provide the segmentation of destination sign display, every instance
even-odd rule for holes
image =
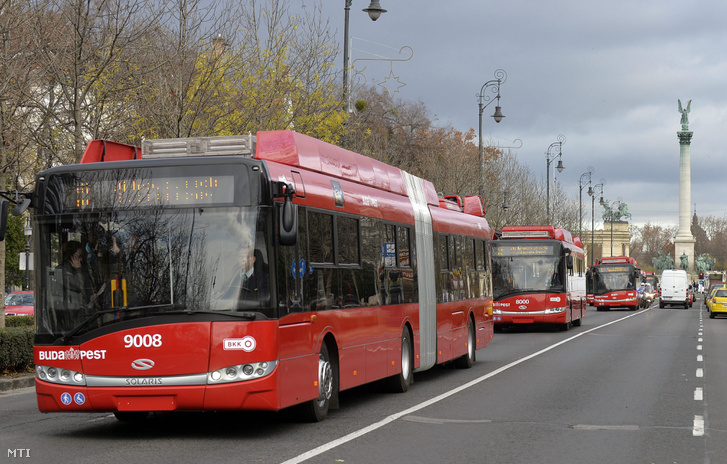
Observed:
[[[162,177],[151,179],[121,179],[114,181],[80,182],[71,193],[75,198],[74,202],[77,209],[83,209],[95,206],[110,207],[147,207],[170,206],[191,206],[217,204],[231,204],[234,199],[234,176],[230,175],[216,176]]]
[[[598,271],[602,273],[621,272],[628,272],[631,270],[626,266],[620,265],[618,266],[611,265],[607,266],[597,266]]]
[[[555,244],[545,244],[541,243],[525,244],[520,243],[514,244],[502,243],[493,244],[493,256],[496,257],[532,256],[551,256],[555,254]]]
[[[54,175],[49,179],[47,197],[61,200],[63,211],[87,211],[99,209],[118,209],[180,207],[225,206],[248,200],[240,195],[246,190],[238,187],[248,185],[247,171],[236,166],[198,166],[194,165],[168,168],[134,169],[103,169]]]

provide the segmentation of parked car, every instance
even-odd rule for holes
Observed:
[[[19,292],[12,292],[7,295],[5,299],[5,312],[6,316],[34,316],[34,291],[21,291]]]
[[[713,290],[712,296],[708,299],[708,305],[709,317],[713,319],[719,313],[723,314],[727,313],[727,287],[717,289]]]
[[[713,281],[715,282],[710,282],[709,286],[705,289],[704,295],[705,301],[705,305],[707,305],[708,301],[709,298],[712,292],[715,288],[720,288],[724,286],[725,286],[725,282],[719,281]]]

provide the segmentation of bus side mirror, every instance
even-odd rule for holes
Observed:
[[[567,269],[572,270],[574,266],[573,262],[573,258],[571,254],[567,254],[569,255],[566,255],[566,263]]]
[[[6,199],[0,199],[0,241],[4,241],[6,233],[8,215],[9,205],[9,201]]]
[[[283,246],[290,246],[295,245],[297,241],[298,219],[298,212],[297,205],[292,204],[292,198],[295,193],[295,189],[289,184],[284,187],[284,203],[279,214],[279,243]]]

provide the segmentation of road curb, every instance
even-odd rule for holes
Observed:
[[[29,374],[11,378],[0,378],[0,391],[6,391],[21,388],[31,387],[34,386],[35,380],[34,374]]]

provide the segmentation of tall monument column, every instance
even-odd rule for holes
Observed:
[[[677,132],[680,146],[680,156],[679,209],[679,226],[675,242],[675,253],[674,260],[676,268],[686,268],[688,273],[693,274],[695,270],[694,259],[694,253],[695,239],[691,232],[690,210],[691,202],[691,174],[690,145],[693,132],[688,130],[688,114],[690,110],[691,100],[688,101],[686,108],[682,107],[680,99],[678,108],[681,115],[681,130]]]

